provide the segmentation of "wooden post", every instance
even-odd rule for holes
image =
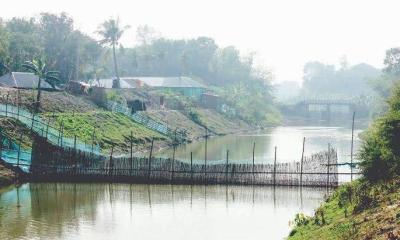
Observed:
[[[149,156],[148,167],[148,179],[150,179],[151,173],[151,162],[153,150],[154,142],[154,138],[152,138],[151,147]]]
[[[171,180],[172,182],[174,178],[174,174],[175,166],[174,168],[175,162],[175,148],[173,152],[172,162],[171,169],[170,168],[171,174]]]
[[[6,118],[8,114],[8,104],[9,96],[9,92],[7,92],[6,103]]]
[[[276,169],[277,153],[277,146],[275,146],[274,151],[274,171],[273,182],[274,184],[272,185],[276,186]]]
[[[59,146],[60,142],[61,135],[62,123],[64,122],[61,122],[58,135],[58,139],[57,143]]]
[[[110,156],[109,167],[109,175],[112,176],[113,174],[112,169],[113,171],[113,155],[114,145],[112,145]]]
[[[46,140],[48,137],[48,131],[50,122],[50,118],[49,118],[47,123],[46,130]]]
[[[22,140],[23,132],[21,131],[19,139],[18,151],[17,155],[18,153],[17,158],[17,167],[19,167],[20,161],[20,155]]]
[[[328,149],[327,164],[327,186],[325,187],[329,187],[330,179],[330,152],[331,150],[330,143],[328,143]]]
[[[253,145],[252,158],[252,170],[253,176],[254,178],[255,163],[255,147],[256,143],[254,141]]]
[[[77,152],[76,145],[77,137],[78,136],[74,135],[74,150],[72,155],[73,157],[74,168],[72,169],[74,169],[73,173],[75,174],[73,175],[77,175]]]
[[[18,89],[18,94],[17,101],[18,105],[17,103],[17,119],[19,119],[20,107],[20,102],[19,91]]]
[[[227,184],[228,182],[228,171],[229,157],[229,150],[227,150],[226,153],[226,167],[225,180]]]
[[[3,137],[2,130],[0,127],[0,159],[2,159],[2,155],[3,141]]]
[[[61,128],[60,137],[61,135],[60,140],[60,145],[62,148],[63,142],[63,135],[64,125],[62,121],[61,126]]]
[[[172,161],[171,174],[171,180],[172,182],[174,178],[174,174],[175,166],[174,168],[175,163],[175,159],[176,147],[176,129],[174,134],[175,138],[174,136],[173,151]]]
[[[302,153],[301,162],[300,177],[300,186],[302,186],[303,180],[302,182],[303,174],[303,164],[304,158],[305,142],[305,137],[303,137]]]
[[[208,141],[207,143],[208,139],[208,129],[209,128],[205,127],[205,134],[206,132],[205,139],[205,151],[204,166],[204,181],[206,180],[207,164],[207,147]]]
[[[191,151],[190,156],[190,165],[191,177],[192,183],[193,181],[193,155]]]
[[[32,132],[34,125],[34,123],[35,119],[34,121],[35,117],[35,112],[33,112],[32,115],[32,121],[31,126],[31,130]]]
[[[130,175],[132,175],[133,169],[133,133],[131,130],[130,141]]]
[[[352,123],[352,129],[351,146],[351,154],[350,165],[351,175],[350,173],[351,177],[351,182],[353,179],[353,150],[354,134],[355,118],[355,111],[353,112]]]

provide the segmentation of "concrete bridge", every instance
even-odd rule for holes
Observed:
[[[332,117],[350,117],[355,109],[355,105],[354,101],[345,99],[326,99],[320,98],[318,99],[307,99],[302,101],[297,104],[297,108],[302,111],[304,115],[308,118],[314,118],[318,116],[323,120],[331,121]]]

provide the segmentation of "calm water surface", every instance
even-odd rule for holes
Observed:
[[[231,186],[188,186],[109,184],[78,184],[34,183],[19,187],[0,190],[0,239],[116,239],[152,239],[156,240],[203,239],[229,240],[236,239],[284,239],[290,231],[289,221],[293,219],[296,213],[301,212],[312,214],[314,209],[319,206],[326,193],[326,189],[310,188]],[[278,147],[277,162],[299,161],[301,157],[302,139],[306,136],[305,155],[327,149],[329,143],[338,150],[339,161],[344,162],[349,161],[351,134],[351,129],[328,127],[279,127],[256,134],[245,134],[212,138],[208,141],[207,152],[209,162],[226,159],[226,150],[229,150],[229,162],[251,162],[252,156],[253,142],[256,142],[255,159],[256,163],[269,163],[273,162],[274,146]],[[197,142],[178,147],[175,157],[188,162],[191,151],[195,160],[204,162],[205,142]],[[172,156],[171,149],[156,153],[156,156]],[[355,138],[355,152],[359,145],[359,139]]]
[[[351,137],[351,129],[340,127],[277,127],[255,134],[226,135],[228,136],[209,138],[207,145],[207,162],[220,161],[225,161],[226,157],[226,151],[229,150],[229,161],[234,162],[248,162],[252,161],[253,144],[255,143],[255,163],[273,163],[275,145],[277,148],[277,162],[284,162],[299,161],[301,158],[303,137],[306,137],[305,148],[305,154],[307,155],[328,149],[328,144],[337,149],[340,161],[347,161],[350,155]],[[176,159],[190,160],[190,152],[193,152],[193,159],[199,161],[204,161],[205,153],[205,141],[200,141],[189,144],[178,146],[176,150]],[[173,153],[171,149],[166,149],[156,154],[156,156],[171,157]],[[355,153],[359,145],[358,135],[362,130],[355,130],[354,145]]]
[[[182,186],[160,185],[94,184],[30,183],[23,186],[2,191],[0,197],[0,239],[108,239],[166,239],[178,240],[183,239],[213,239],[218,240],[231,239],[283,239],[290,231],[289,221],[300,211],[310,214],[322,201],[327,189],[295,188],[283,187],[219,186]]]

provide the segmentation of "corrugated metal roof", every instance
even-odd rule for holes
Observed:
[[[102,87],[107,88],[112,88],[113,84],[113,79],[100,79],[98,80],[94,80],[92,84],[92,86]],[[125,88],[123,89],[130,88],[134,88],[134,87],[127,83],[127,82],[120,78],[120,84],[121,88]]]
[[[142,81],[147,85],[153,87],[161,87],[180,88],[204,88],[206,87],[196,81],[188,77],[137,77],[136,79]]]
[[[0,77],[0,84],[6,87],[21,88],[30,89],[37,88],[38,82],[38,77],[32,73],[26,72],[11,72]],[[41,89],[54,89],[47,82],[43,81],[41,83]]]
[[[188,77],[121,77],[120,80],[121,88],[136,88],[138,82],[142,82],[146,85],[152,87],[176,88],[206,88],[205,86],[192,79]],[[111,79],[102,79],[93,81],[93,85],[108,88],[112,88],[112,84],[113,80]]]

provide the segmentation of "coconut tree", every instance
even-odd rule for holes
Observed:
[[[119,76],[118,65],[116,55],[116,47],[121,46],[119,42],[120,39],[125,30],[129,28],[129,26],[120,26],[120,23],[119,18],[115,19],[111,18],[111,19],[107,20],[104,22],[99,26],[99,30],[96,32],[103,38],[100,40],[100,44],[104,45],[108,45],[112,47],[113,54],[114,68],[115,75],[116,79],[115,84],[113,81],[113,88],[120,88],[120,80]]]
[[[22,66],[34,73],[38,78],[37,92],[37,96],[35,104],[35,112],[38,113],[40,108],[41,94],[41,87],[42,81],[44,81],[48,83],[53,88],[55,88],[55,84],[60,81],[59,78],[59,72],[57,71],[49,71],[47,67],[46,63],[43,57],[30,61],[26,61]]]

